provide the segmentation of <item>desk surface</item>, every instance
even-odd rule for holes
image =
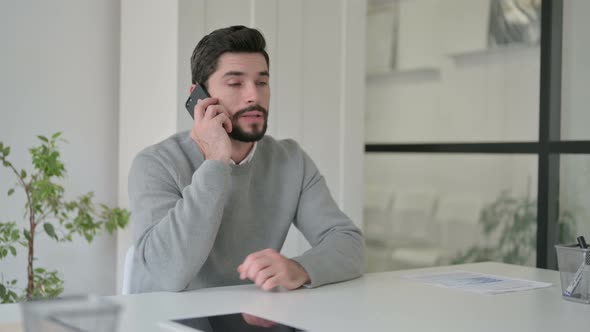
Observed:
[[[153,293],[124,296],[117,296],[110,298],[124,306],[120,323],[120,331],[164,331],[157,322],[168,319],[220,314],[243,311],[312,331],[500,331],[576,331],[590,327],[590,306],[563,300],[561,296],[559,272],[497,263],[480,263],[415,270],[410,272],[454,271],[461,270],[513,277],[552,283],[552,287],[528,291],[488,296],[437,287],[400,278],[411,271],[401,271],[367,274],[359,279],[312,289],[301,289],[290,292],[264,292],[253,285],[212,288],[180,293]],[[19,305],[1,305],[0,310],[0,325],[20,320]]]

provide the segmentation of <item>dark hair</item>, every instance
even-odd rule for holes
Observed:
[[[261,53],[265,58],[268,67],[270,58],[265,50],[266,43],[262,34],[256,29],[249,28],[244,26],[230,26],[230,27],[219,29],[212,32],[201,39],[195,48],[191,57],[192,84],[202,83],[205,84],[209,77],[217,68],[218,60],[221,55],[228,52],[233,53]]]

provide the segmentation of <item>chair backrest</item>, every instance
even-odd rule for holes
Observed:
[[[123,279],[122,291],[120,292],[124,295],[126,295],[130,294],[131,275],[133,266],[134,252],[134,246],[132,246],[128,248],[128,249],[125,256],[124,268]]]
[[[471,247],[480,243],[482,230],[479,221],[481,211],[484,206],[483,201],[476,195],[470,196],[448,196],[441,199],[438,210],[437,219],[440,229],[441,245],[448,249],[450,253],[456,253],[460,251],[464,251]]]
[[[365,201],[363,207],[363,232],[367,241],[367,242],[380,245],[387,243],[392,234],[391,229],[391,214],[393,203],[393,194],[391,188],[386,187],[366,186],[364,194]]]
[[[428,241],[432,235],[432,230],[429,228],[433,225],[438,203],[439,197],[437,193],[429,191],[401,192],[396,194],[396,198],[392,215],[393,231],[396,235],[408,239],[424,244],[424,241]]]

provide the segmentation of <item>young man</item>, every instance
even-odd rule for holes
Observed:
[[[200,100],[194,108],[194,123],[191,131],[179,133],[140,152],[133,162],[129,177],[129,193],[135,233],[135,251],[131,281],[131,292],[176,291],[253,282],[265,291],[280,287],[292,290],[304,286],[313,287],[359,277],[364,269],[364,241],[361,233],[338,207],[330,195],[324,179],[308,155],[292,140],[277,140],[265,135],[270,97],[268,55],[265,50],[265,40],[259,31],[241,26],[234,26],[214,31],[203,38],[196,47],[191,59],[193,89],[201,83],[212,97]],[[300,256],[289,259],[279,253],[292,222],[304,235],[313,247]]]

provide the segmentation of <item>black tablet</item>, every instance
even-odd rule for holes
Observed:
[[[188,318],[165,321],[159,324],[171,331],[178,331],[193,332],[197,331],[208,332],[224,332],[228,331],[243,332],[304,332],[304,330],[299,328],[287,325],[254,315],[246,313],[235,313],[231,314],[220,315]]]

